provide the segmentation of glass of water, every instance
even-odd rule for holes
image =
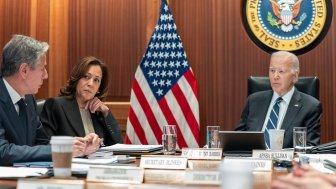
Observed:
[[[306,142],[307,128],[305,127],[294,127],[293,130],[293,141],[294,153],[296,154],[305,153],[306,151]]]
[[[206,136],[207,146],[209,148],[219,148],[220,146],[219,136],[220,126],[207,126],[207,132]]]
[[[163,148],[163,153],[166,155],[170,155],[175,154],[176,150],[177,137],[176,126],[174,125],[167,125],[163,126],[162,142]]]

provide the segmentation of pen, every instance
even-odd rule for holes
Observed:
[[[336,163],[327,159],[326,158],[323,162],[323,166],[326,168],[335,172],[336,170]]]

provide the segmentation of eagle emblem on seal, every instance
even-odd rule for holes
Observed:
[[[277,1],[273,0],[270,0],[270,1],[272,8],[274,14],[278,19],[272,17],[270,13],[268,15],[268,20],[271,25],[279,27],[280,25],[281,30],[285,32],[289,32],[292,31],[294,26],[298,27],[299,26],[300,26],[302,22],[305,18],[305,16],[301,16],[300,19],[296,20],[296,19],[299,14],[301,6],[303,0],[297,0],[299,1],[291,0],[281,0]]]

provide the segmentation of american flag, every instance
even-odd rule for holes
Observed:
[[[162,0],[159,19],[142,60],[136,71],[134,80],[132,85],[131,98],[130,102],[131,106],[129,111],[127,123],[127,130],[125,143],[132,144],[161,144],[162,138],[162,126],[169,125],[177,125],[177,144],[179,148],[188,147],[199,147],[199,133],[200,129],[199,122],[199,114],[198,93],[197,84],[183,47],[181,39],[177,32],[173,17],[168,7],[166,0]]]

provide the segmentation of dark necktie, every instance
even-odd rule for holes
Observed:
[[[23,129],[24,129],[25,132],[27,128],[27,115],[26,106],[27,106],[25,101],[22,97],[17,103],[19,107],[19,116],[20,124],[21,124]]]
[[[278,97],[274,105],[270,114],[268,122],[266,126],[265,135],[265,140],[267,148],[270,149],[270,145],[269,130],[272,129],[277,129],[278,118],[279,114],[279,109],[280,109],[279,105],[283,99],[281,98],[283,97]]]

